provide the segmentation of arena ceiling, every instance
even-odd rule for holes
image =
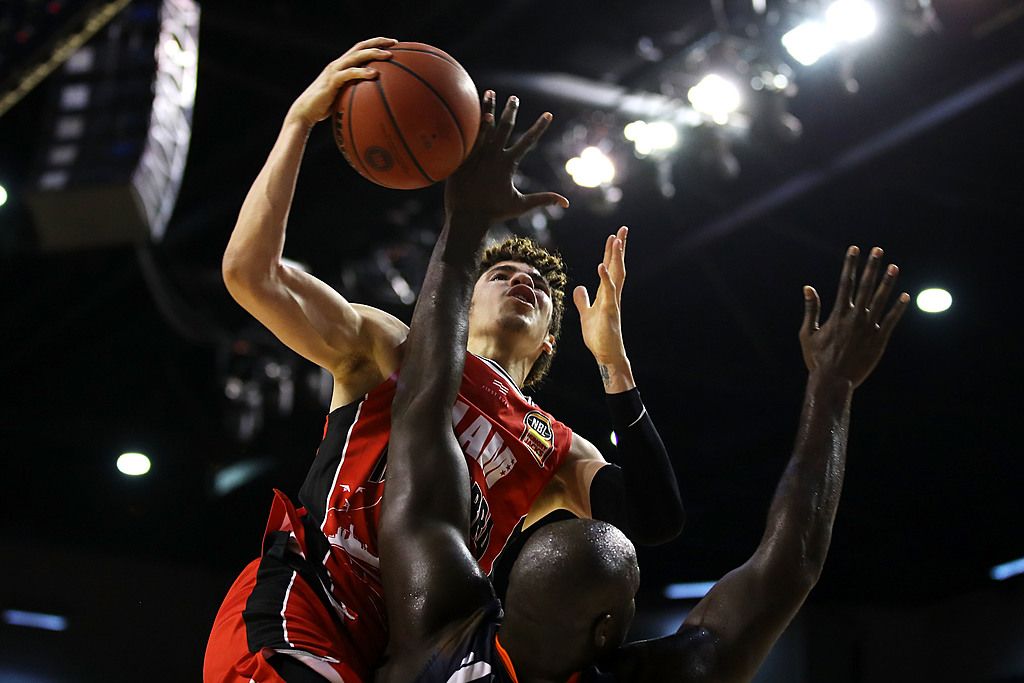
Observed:
[[[902,269],[901,286],[912,293],[933,285],[951,290],[955,304],[942,316],[909,311],[877,372],[855,396],[847,478],[827,567],[812,600],[909,604],[961,593],[986,585],[991,566],[1024,555],[1024,466],[1020,457],[1021,317],[1014,302],[1019,287],[1024,90],[1021,74],[1021,2],[935,0],[943,31],[915,36],[905,26],[884,26],[853,61],[859,91],[850,94],[835,62],[802,69],[789,109],[803,122],[803,136],[794,142],[755,139],[734,146],[740,176],[726,180],[701,161],[707,148],[687,143],[670,173],[675,196],[663,196],[655,164],[632,160],[615,203],[567,182],[563,142],[574,125],[612,126],[592,108],[530,89],[536,73],[568,73],[599,84],[656,92],[661,85],[657,62],[637,55],[642,36],[684,52],[717,25],[709,6],[644,0],[473,3],[456,0],[425,3],[279,2],[218,1],[203,4],[198,83],[191,148],[178,205],[164,241],[147,251],[124,246],[47,254],[31,246],[32,224],[17,194],[33,155],[44,98],[40,89],[0,119],[0,173],[12,199],[0,212],[4,320],[2,340],[3,555],[32,567],[32,557],[132,558],[149,566],[193,568],[226,583],[257,552],[272,486],[295,492],[320,435],[324,411],[314,370],[283,351],[229,300],[219,280],[219,257],[245,193],[265,158],[289,104],[326,63],[359,39],[379,34],[431,43],[452,52],[483,87],[522,97],[524,120],[550,109],[556,118],[547,142],[522,169],[529,187],[564,191],[574,207],[542,228],[570,263],[571,281],[592,286],[603,238],[622,223],[632,227],[623,307],[625,338],[639,386],[674,459],[690,520],[679,541],[641,553],[645,601],[656,604],[667,582],[713,580],[746,559],[760,538],[767,506],[791,447],[805,376],[797,344],[802,284],[814,284],[830,302],[844,247],[881,245]],[[334,285],[407,318],[411,309],[381,293],[371,267],[384,255],[416,283],[418,253],[439,225],[440,191],[398,192],[372,187],[347,167],[324,125],[312,132],[292,213],[286,254]],[[612,455],[599,380],[570,309],[552,376],[538,393],[540,403]],[[295,374],[295,401],[287,416],[274,415],[268,392],[263,430],[246,443],[234,437],[240,419],[225,397],[225,381],[264,367],[268,358]],[[115,471],[113,460],[123,450],[146,450],[155,464],[150,476],[130,481]],[[214,486],[223,467],[254,462],[259,475],[223,495]]]

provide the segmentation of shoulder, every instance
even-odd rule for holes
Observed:
[[[352,304],[359,317],[360,352],[342,357],[331,371],[334,377],[334,387],[332,409],[347,404],[378,386],[398,369],[401,362],[403,345],[408,333],[408,326],[393,315],[376,308],[360,304]]]
[[[361,304],[352,304],[353,308],[360,318],[360,332],[363,337],[372,344],[372,351],[376,352],[397,349],[404,341],[408,335],[409,328],[406,324],[393,315],[377,308]]]
[[[577,433],[574,433],[566,459],[563,464],[563,466],[570,463],[595,462],[603,465],[608,463],[597,447],[591,442]]]

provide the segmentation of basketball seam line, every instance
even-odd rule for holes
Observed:
[[[387,101],[382,85],[379,80],[376,80],[377,89],[389,118],[396,133],[411,160],[423,177],[431,184],[438,182],[426,173],[419,163],[407,142],[399,126]]]
[[[405,71],[418,80],[432,92],[442,104],[450,116],[459,135],[462,149],[462,157],[464,160],[467,153],[464,134],[461,129],[461,125],[445,99],[431,84],[410,68],[397,62],[391,61],[390,64],[400,68]]]
[[[392,47],[387,50],[393,52],[397,51],[402,52],[406,51],[430,55],[447,62],[464,70],[464,67],[452,58],[427,50],[412,48],[404,48]]]
[[[376,180],[363,161],[359,153],[354,136],[354,131],[352,125],[354,97],[356,92],[356,86],[359,84],[353,84],[349,102],[348,113],[346,123],[348,130],[350,139],[352,143],[352,155],[362,169],[362,174],[366,177],[376,182]],[[344,137],[342,141],[344,144]]]

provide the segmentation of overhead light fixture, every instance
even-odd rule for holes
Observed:
[[[687,96],[694,109],[711,117],[716,123],[723,124],[728,121],[728,116],[738,110],[742,101],[742,97],[739,89],[733,82],[718,74],[712,73],[703,77],[699,83],[689,89]]]
[[[940,313],[950,309],[952,302],[952,295],[947,291],[940,288],[932,288],[923,290],[919,293],[916,299],[916,304],[921,311],[928,313]]]
[[[122,473],[128,476],[141,476],[147,474],[151,468],[151,460],[144,454],[136,452],[128,452],[120,455],[117,460],[117,469]]]
[[[823,22],[816,21],[807,21],[792,29],[781,37],[781,41],[783,46],[794,59],[804,66],[811,66],[832,50],[836,46],[833,38]]]
[[[1017,575],[1024,574],[1024,558],[1020,558],[994,567],[990,570],[990,575],[993,580],[1004,580]]]
[[[634,143],[635,151],[642,156],[646,156],[654,152],[671,150],[678,144],[679,135],[676,126],[667,121],[661,121],[647,122],[640,120],[629,123],[625,127],[623,133],[626,139]]]
[[[591,146],[584,149],[578,157],[573,157],[566,162],[565,169],[577,185],[589,188],[594,188],[611,183],[615,176],[615,167],[611,159],[597,147]]]
[[[836,0],[825,10],[825,21],[826,29],[834,40],[850,43],[861,40],[873,34],[877,28],[878,20],[877,13],[874,7],[865,0]]]
[[[707,582],[677,583],[667,585],[664,591],[664,596],[669,599],[698,599],[702,598],[709,592],[716,582],[711,581]]]

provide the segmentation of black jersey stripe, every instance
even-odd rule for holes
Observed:
[[[299,501],[316,522],[318,527],[322,527],[325,521],[331,495],[336,484],[349,447],[352,431],[359,418],[362,408],[367,396],[363,396],[360,400],[335,409],[327,416],[327,429],[299,493]]]

